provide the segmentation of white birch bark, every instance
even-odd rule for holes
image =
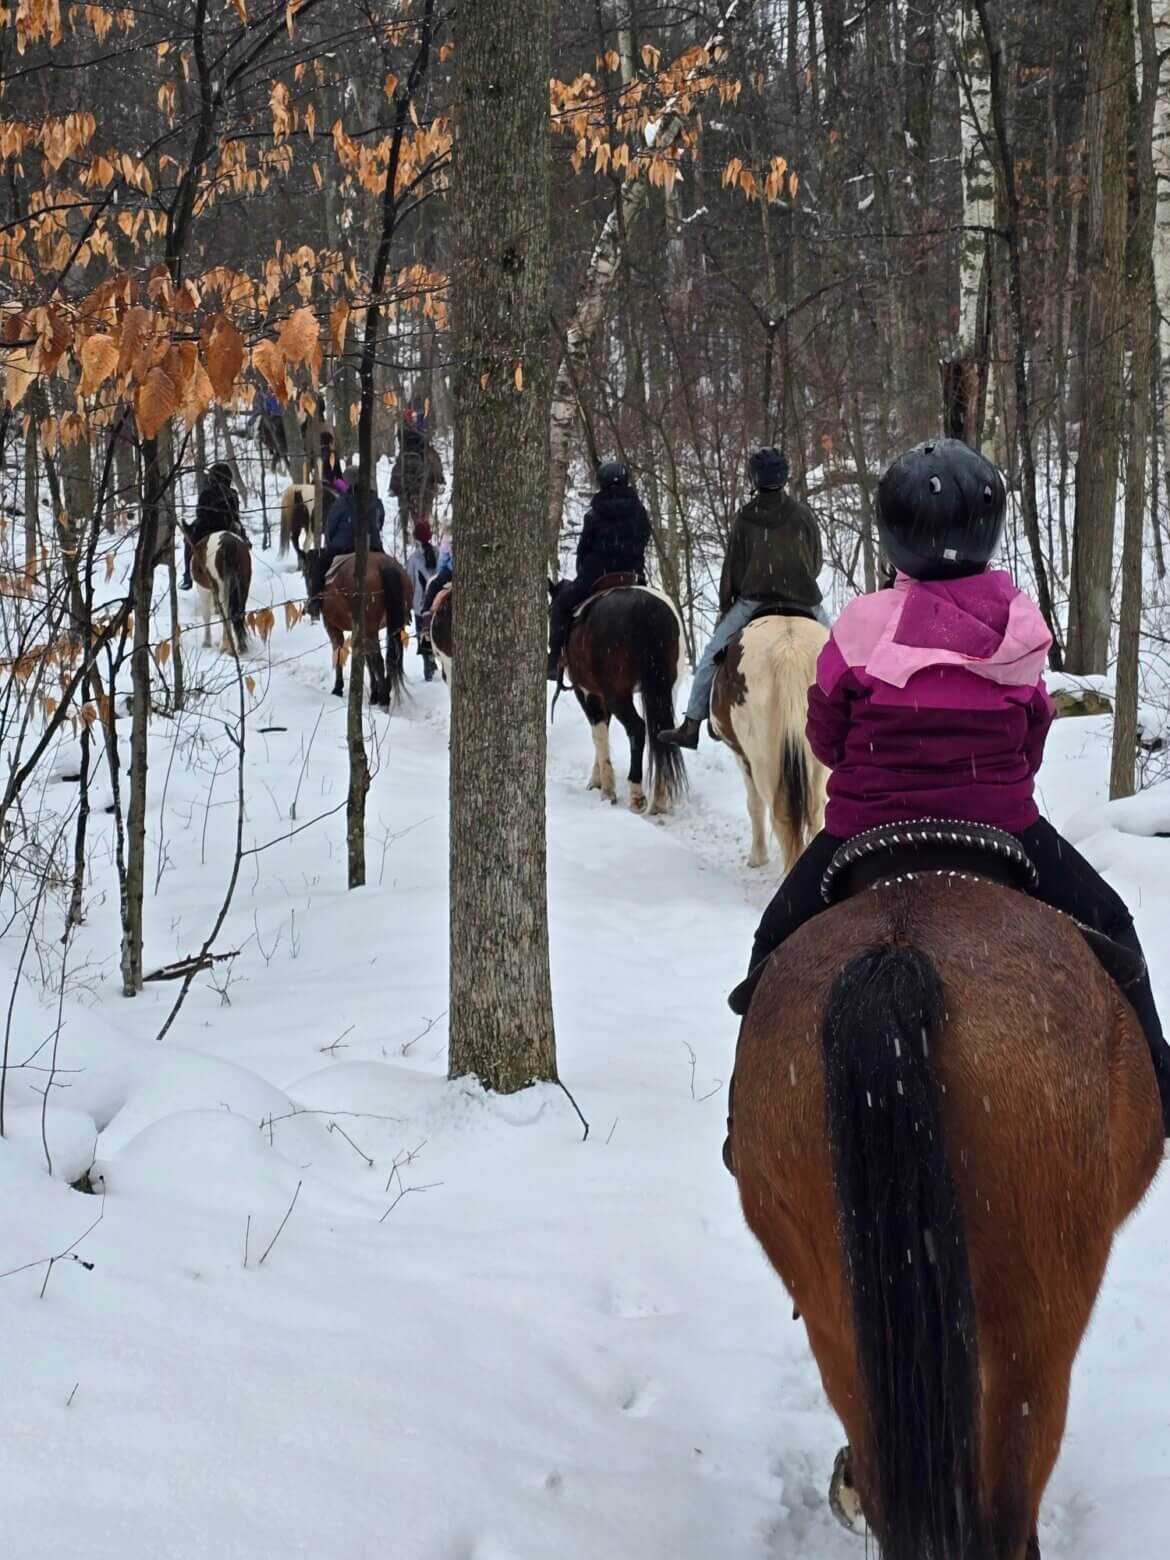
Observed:
[[[554,385],[550,423],[549,556],[555,561],[562,518],[572,435],[578,409],[576,387],[580,379],[591,342],[602,319],[608,294],[618,273],[622,233],[630,228],[647,202],[650,187],[645,177],[626,180],[595,244],[574,314],[566,331],[565,344]],[[661,153],[672,147],[686,126],[686,116],[669,106],[647,135],[647,148]],[[727,30],[746,7],[749,0],[728,0],[716,29],[705,44],[709,54],[721,46]]]
[[[963,228],[960,251],[959,321],[956,356],[963,358],[973,357],[979,348],[981,295],[986,265],[988,234],[995,224],[995,178],[989,151],[991,140],[991,99],[989,70],[985,42],[979,22],[970,5],[963,0],[957,14],[957,50],[960,63],[960,117],[962,160]]]

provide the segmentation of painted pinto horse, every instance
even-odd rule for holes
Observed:
[[[648,810],[643,781],[643,762],[648,740],[649,754],[646,769],[650,815],[665,812],[685,788],[686,774],[679,748],[659,742],[658,733],[674,725],[674,691],[680,665],[681,625],[675,607],[659,592],[610,576],[579,609],[570,634],[563,662],[578,700],[590,724],[596,754],[588,788],[600,790],[604,799],[616,803],[616,787],[609,746],[609,722],[616,715],[630,741],[629,806],[636,811]],[[564,584],[549,584],[552,600]],[[639,713],[634,699],[640,693],[645,719]]]
[[[1006,885],[936,868],[915,876],[898,864],[798,931],[775,952],[750,999],[739,1042],[729,1144],[745,1218],[798,1307],[829,1398],[849,1437],[830,1492],[839,1516],[858,1500],[884,1560],[1039,1560],[1038,1512],[1063,1437],[1072,1366],[1102,1283],[1114,1236],[1149,1187],[1162,1157],[1161,1114],[1149,1052],[1133,1012],[1070,920]]]
[[[786,873],[814,835],[822,828],[826,798],[827,772],[812,753],[805,735],[808,691],[815,679],[817,657],[827,638],[827,630],[810,616],[769,614],[752,622],[726,646],[712,690],[710,723],[714,734],[734,750],[744,779],[752,833],[749,867],[761,867],[768,861],[766,819],[770,817]]]
[[[279,557],[285,557],[291,546],[300,558],[306,541],[311,539],[313,510],[316,498],[316,491],[313,484],[294,484],[285,489],[281,499],[281,517],[279,539]]]
[[[439,662],[444,680],[449,686],[451,682],[453,651],[453,584],[442,588],[433,603],[430,626],[430,643]]]
[[[369,670],[372,704],[385,709],[398,705],[405,685],[404,652],[413,598],[413,587],[404,567],[395,559],[383,553],[370,553],[366,565],[364,614],[366,657]],[[344,691],[345,634],[352,632],[356,591],[354,558],[351,554],[340,557],[329,572],[322,600],[322,620],[330,640],[335,671],[333,693],[340,698]],[[306,588],[311,590],[316,551],[311,549],[299,555]],[[386,630],[385,658],[378,639],[383,624]]]
[[[247,542],[231,531],[213,531],[201,541],[194,543],[191,550],[192,574],[198,590],[204,625],[203,645],[210,648],[212,619],[218,619],[222,625],[221,650],[226,654],[242,655],[249,645],[246,612],[252,572],[251,550]]]

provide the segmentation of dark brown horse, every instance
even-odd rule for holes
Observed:
[[[371,703],[384,709],[398,704],[404,687],[404,650],[414,590],[404,567],[388,554],[370,553],[367,563],[365,587],[365,640],[371,687]],[[343,667],[346,634],[352,632],[355,575],[353,554],[343,557],[329,577],[322,599],[322,619],[331,643],[335,668],[334,695],[341,696],[344,691]],[[312,572],[316,550],[300,553],[300,561],[307,588],[312,589]],[[385,659],[377,637],[384,624],[386,629]]]
[[[1072,1365],[1101,1285],[1115,1232],[1145,1194],[1160,1164],[1163,1134],[1153,1069],[1135,1015],[1068,919],[1004,886],[933,874],[880,885],[815,918],[777,950],[751,1001],[739,1042],[731,1145],[745,1218],[798,1306],[828,1396],[851,1442],[853,1486],[886,1560],[1039,1560],[1038,1509],[1062,1441]]]
[[[686,787],[686,775],[680,749],[660,742],[658,734],[674,725],[674,691],[679,665],[681,634],[678,614],[667,598],[642,586],[608,590],[587,603],[571,631],[564,661],[574,692],[590,723],[596,754],[588,789],[599,789],[604,799],[617,803],[615,779],[609,749],[609,721],[615,716],[624,727],[630,743],[630,807],[637,812],[648,810],[643,782],[643,761],[649,733],[648,786],[650,793],[649,814],[663,813]],[[641,718],[634,699],[639,691],[646,719]],[[550,584],[549,591],[553,600],[564,583]]]
[[[292,484],[284,490],[281,500],[281,519],[279,535],[279,557],[285,557],[291,545],[300,558],[305,542],[311,540],[312,528],[312,514],[316,496],[314,484]]]

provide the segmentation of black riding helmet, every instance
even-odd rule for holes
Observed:
[[[630,482],[629,474],[625,465],[618,461],[607,461],[599,465],[597,472],[598,487],[603,490],[623,486],[628,486]]]
[[[789,463],[783,451],[774,447],[766,447],[755,451],[751,456],[749,462],[749,471],[753,486],[759,491],[778,491],[784,487],[789,477]]]
[[[230,466],[224,462],[215,462],[208,469],[208,476],[210,480],[225,485],[232,485],[232,472]]]
[[[981,572],[994,556],[1002,535],[1007,497],[1002,477],[994,465],[962,441],[947,438],[920,443],[892,463],[880,479],[875,510],[881,549],[894,568],[918,580],[946,580]]]

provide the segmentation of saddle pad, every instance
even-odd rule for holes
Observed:
[[[874,828],[848,841],[836,851],[822,879],[821,892],[826,903],[833,904],[864,889],[898,877],[942,873],[986,879],[1027,892],[1035,890],[1039,874],[1016,837],[988,826],[953,820],[926,819]]]
[[[354,555],[350,554],[339,554],[332,561],[326,575],[326,583],[330,582],[341,568],[351,561]]]

